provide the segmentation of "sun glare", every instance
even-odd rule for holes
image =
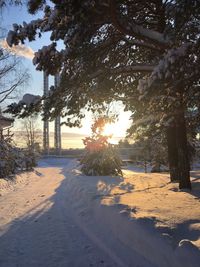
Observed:
[[[119,115],[118,119],[115,123],[109,124],[106,125],[103,134],[106,135],[112,135],[112,138],[109,139],[109,143],[110,142],[114,144],[119,142],[118,141],[126,136],[126,131],[130,126],[130,117],[131,113],[129,112],[125,112],[121,111]],[[76,130],[78,134],[80,132],[85,135],[91,135],[91,124],[93,123],[92,114],[87,114],[87,118],[85,119],[83,123],[83,127],[80,129]],[[74,133],[74,128],[72,130]]]
[[[115,133],[115,129],[114,129],[115,127],[116,129],[115,124],[106,124],[104,128],[103,133],[105,135],[113,136]]]
[[[120,114],[122,115],[118,118],[120,119],[114,123],[108,124],[105,125],[103,133],[104,135],[108,135],[111,136],[110,141],[112,143],[116,143],[116,138],[121,137],[125,137],[126,135],[126,131],[130,124],[128,116],[124,116],[124,114]]]
[[[111,136],[109,140],[109,142],[113,144],[117,144],[120,139],[126,136],[126,131],[130,124],[129,117],[130,119],[130,113],[126,112],[126,113],[124,112],[120,114],[118,120],[114,123],[107,123],[104,128],[103,134],[105,135],[109,135]]]
[[[117,123],[113,124],[115,123],[111,124],[106,124],[104,128],[103,135],[110,136],[109,140],[108,138],[109,143],[113,144],[117,144],[118,142],[118,140],[116,140],[116,137],[122,136],[122,133],[120,133],[120,128],[118,124]]]

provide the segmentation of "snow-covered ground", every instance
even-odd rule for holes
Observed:
[[[196,170],[192,173],[193,177],[193,192],[179,192],[177,184],[170,184],[168,174],[146,174],[128,169],[124,170],[124,177],[93,177],[83,176],[79,170],[76,160],[57,158],[41,159],[38,167],[32,172],[22,174],[17,178],[16,183],[10,183],[0,180],[0,267],[23,267],[27,266],[36,267],[71,267],[102,266],[112,267],[116,266],[145,267],[199,267],[200,253],[200,171]]]

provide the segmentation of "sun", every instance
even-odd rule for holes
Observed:
[[[118,119],[115,123],[106,124],[102,133],[104,135],[112,135],[112,139],[119,140],[125,137],[126,135],[126,131],[130,126],[130,120],[131,112],[120,112]],[[91,135],[91,126],[93,121],[92,116],[92,114],[87,114],[88,117],[84,120],[83,127],[76,132],[80,134],[80,130],[84,135]]]
[[[111,141],[115,140],[115,138],[121,137],[125,136],[125,132],[122,128],[122,125],[118,122],[114,123],[108,123],[106,124],[102,133],[104,135],[110,136],[109,140]]]
[[[116,131],[116,126],[113,122],[113,124],[106,124],[103,131],[103,135],[108,136],[109,136],[109,140],[108,138],[109,143],[113,144],[117,144],[118,142],[115,138],[116,133],[115,129]]]
[[[103,135],[111,136],[112,140],[113,139],[120,137],[125,137],[126,135],[126,131],[130,124],[128,118],[129,120],[128,116],[120,115],[118,120],[114,123],[107,123],[104,128],[103,133]]]
[[[115,133],[115,128],[116,128],[115,124],[106,124],[103,131],[103,135],[110,136],[112,137]]]

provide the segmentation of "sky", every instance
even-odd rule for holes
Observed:
[[[23,65],[28,68],[31,75],[31,78],[29,84],[26,88],[23,88],[21,92],[21,96],[26,93],[29,93],[38,95],[42,95],[43,85],[43,76],[42,72],[35,70],[35,66],[32,64],[32,60],[28,54],[30,54],[39,49],[43,46],[49,44],[49,39],[50,33],[45,33],[42,38],[35,40],[37,41],[30,42],[26,41],[25,45],[27,49],[26,57],[22,57],[23,61]],[[28,22],[35,19],[39,17],[43,13],[39,13],[34,16],[29,14],[28,13],[25,6],[21,6],[17,7],[13,5],[12,7],[8,7],[4,9],[1,15],[1,23],[4,28],[8,31],[12,29],[12,24],[15,23],[20,24],[24,21]],[[119,118],[117,122],[113,125],[114,137],[124,137],[126,133],[126,129],[127,129],[130,123],[129,119],[130,115],[130,112],[124,112],[121,105],[116,109],[120,110]],[[83,134],[90,134],[91,132],[90,128],[92,121],[92,115],[88,113],[86,117],[82,123],[83,127],[79,129],[80,128],[70,128],[62,125],[62,132],[68,132],[72,133],[73,132]],[[53,83],[53,77],[50,76],[49,80],[49,84],[52,85]],[[54,127],[54,123],[50,123],[50,131],[53,131]],[[16,128],[20,127],[20,123],[18,121],[14,124]],[[0,45],[2,45],[3,40],[1,40]],[[42,129],[41,121],[39,124]]]

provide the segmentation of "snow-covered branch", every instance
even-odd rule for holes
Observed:
[[[157,31],[151,29],[145,28],[142,26],[135,23],[130,24],[129,22],[127,26],[125,26],[121,24],[117,15],[116,1],[114,0],[109,0],[110,4],[110,9],[112,22],[118,31],[125,35],[137,37],[145,41],[148,40],[152,43],[156,45],[161,49],[161,48],[164,49],[168,47],[169,47],[169,40],[163,35],[165,34],[160,33]]]
[[[135,39],[130,39],[126,37],[123,37],[123,40],[131,45],[142,47],[149,48],[155,50],[160,50],[160,48],[155,46],[156,45],[154,45],[150,43]]]
[[[153,85],[155,81],[162,80],[171,80],[171,81],[175,78],[174,75],[174,67],[178,61],[185,56],[189,48],[192,44],[193,43],[184,43],[179,47],[170,49],[158,63],[156,67],[154,69],[151,75],[143,79],[139,80],[138,87],[139,92],[142,94],[146,94],[146,91]],[[179,70],[181,73],[184,69],[183,65]]]
[[[27,106],[28,107],[31,105],[37,104],[41,99],[41,96],[38,95],[26,94],[21,98],[23,99],[19,101],[18,105],[23,104]]]
[[[155,66],[156,65],[140,64],[135,64],[137,65],[127,66],[119,66],[112,69],[108,69],[107,71],[109,74],[110,75],[130,74],[138,72],[150,73],[154,70]],[[95,78],[104,73],[105,73],[105,70],[103,70],[99,69],[99,70],[93,73],[90,77],[91,79]]]

